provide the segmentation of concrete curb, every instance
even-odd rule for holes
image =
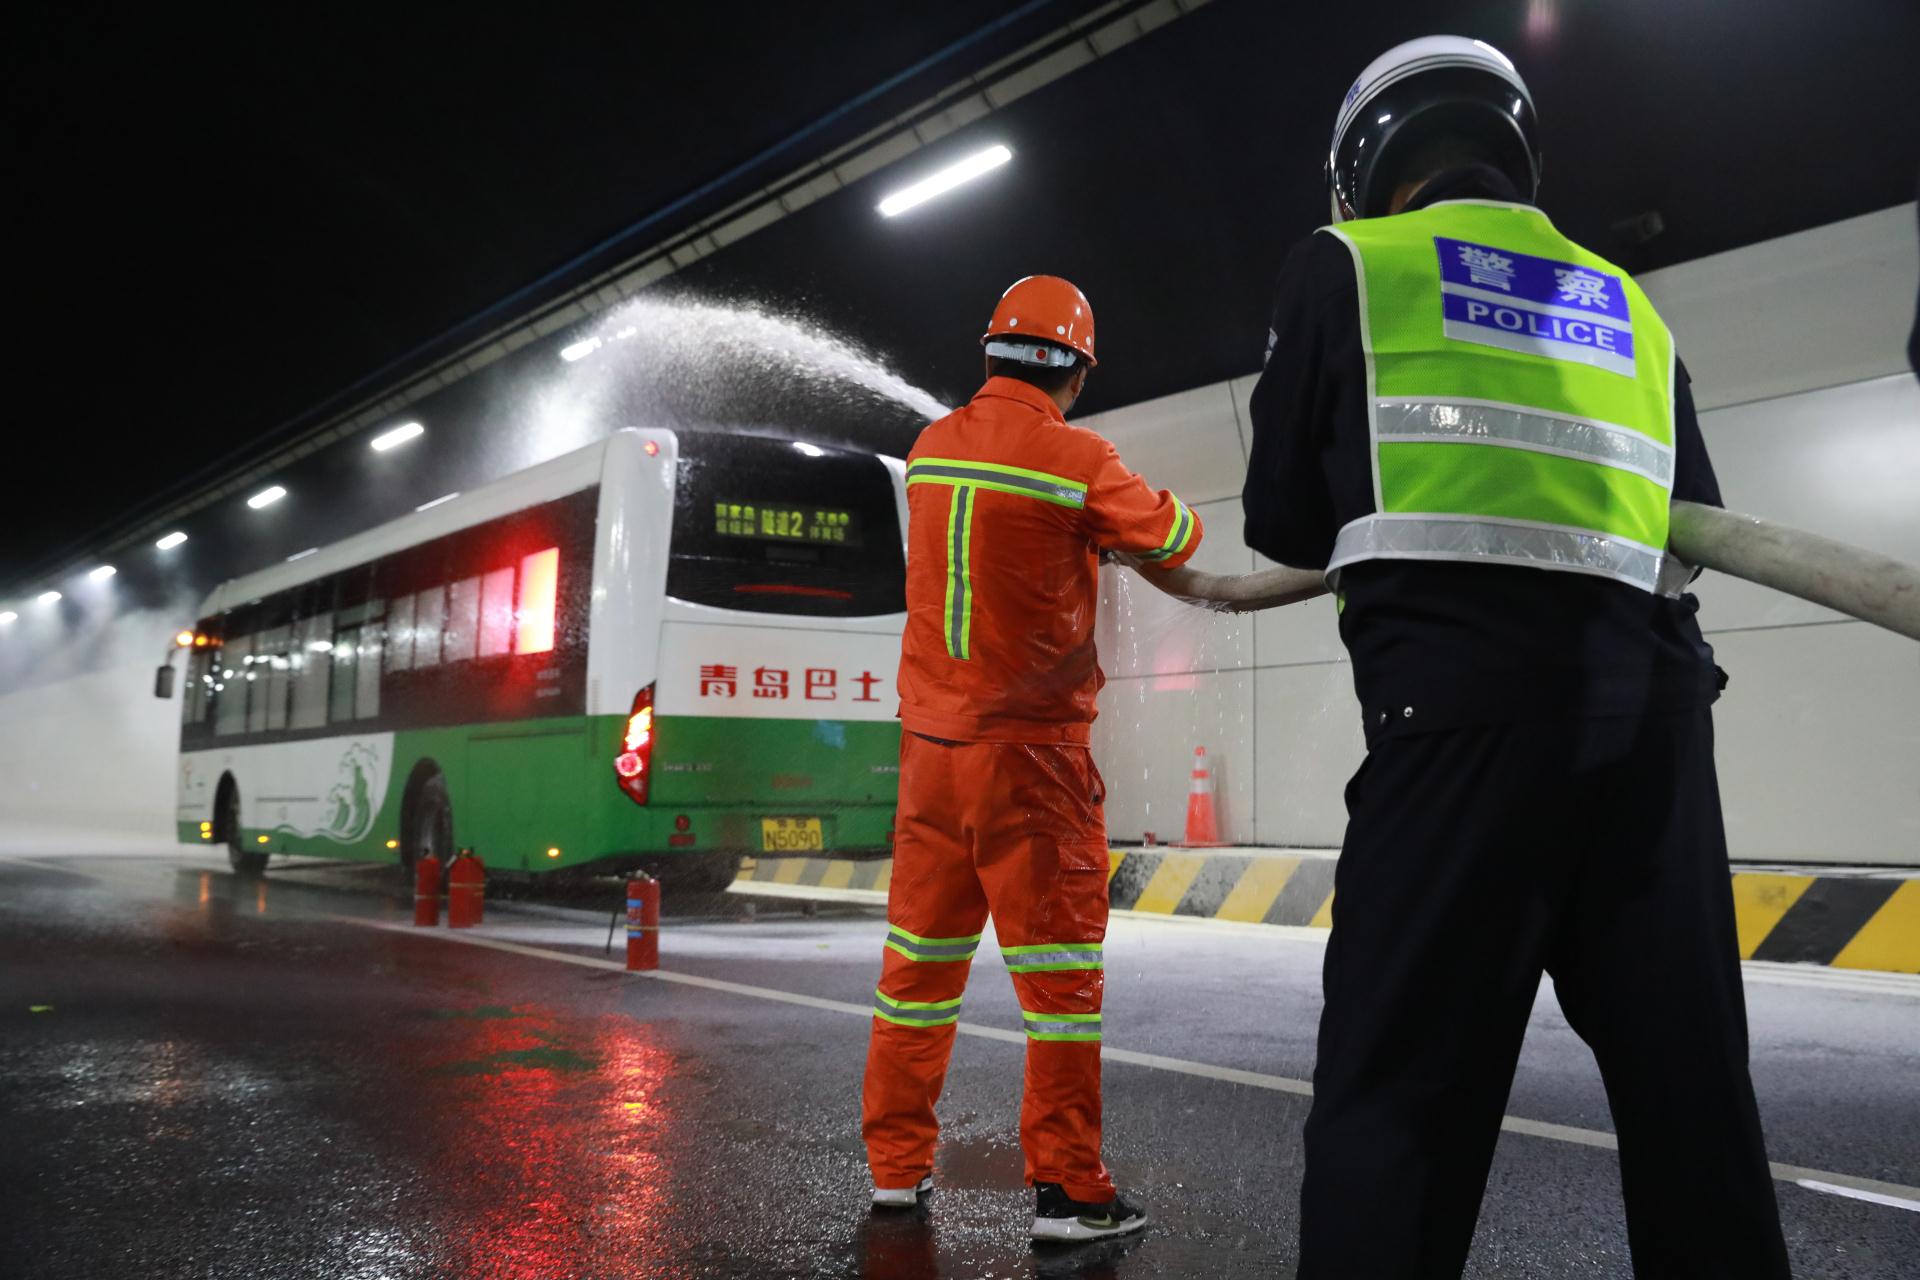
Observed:
[[[1896,871],[1871,875],[1812,875],[1771,870],[1735,870],[1731,882],[1742,959],[1824,966],[1920,975],[1920,873]],[[1188,849],[1164,848],[1111,849],[1108,898],[1116,911],[1293,927],[1328,928],[1331,924],[1336,857],[1330,850]],[[859,861],[816,858],[749,859],[744,863],[735,886],[800,892],[812,888],[886,893],[890,883],[891,860]]]

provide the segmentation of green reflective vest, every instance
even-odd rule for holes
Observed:
[[[1672,338],[1643,292],[1626,273],[1564,237],[1539,209],[1497,201],[1455,199],[1416,211],[1326,228],[1347,245],[1355,261],[1367,375],[1375,512],[1342,528],[1329,564],[1330,577],[1347,564],[1377,558],[1511,563],[1609,577],[1649,591],[1662,590],[1674,456]]]

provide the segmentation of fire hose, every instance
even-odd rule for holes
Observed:
[[[1669,550],[1684,563],[1768,587],[1920,641],[1920,568],[1872,551],[1752,516],[1680,500],[1671,504]],[[1307,600],[1328,592],[1321,572],[1280,567],[1239,575],[1213,574],[1185,567],[1165,570],[1144,568],[1129,560],[1148,583],[1169,595],[1198,607],[1230,612],[1252,612]]]

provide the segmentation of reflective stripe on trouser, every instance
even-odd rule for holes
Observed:
[[[913,1027],[935,1027],[957,1023],[962,999],[958,997],[949,1000],[920,1002],[897,1000],[876,989],[875,1016],[897,1025]]]
[[[894,863],[889,892],[889,931],[883,950],[863,1095],[863,1132],[876,1187],[909,1187],[932,1170],[938,1130],[934,1109],[944,1083],[971,961],[990,908],[1027,1032],[1021,1132],[1027,1179],[1060,1183],[1077,1200],[1102,1202],[1114,1192],[1101,1156],[1100,1042],[1107,852],[1090,754],[1083,747],[994,744],[939,745],[908,733],[904,736]]]

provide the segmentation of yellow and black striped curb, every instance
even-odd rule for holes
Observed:
[[[1770,871],[1738,871],[1731,878],[1742,958],[1920,974],[1920,875],[1819,876]],[[1108,894],[1112,909],[1243,922],[1323,928],[1331,926],[1335,857],[1328,855],[1166,849],[1112,849]],[[891,860],[747,859],[739,875],[739,884],[886,892],[890,882]]]

